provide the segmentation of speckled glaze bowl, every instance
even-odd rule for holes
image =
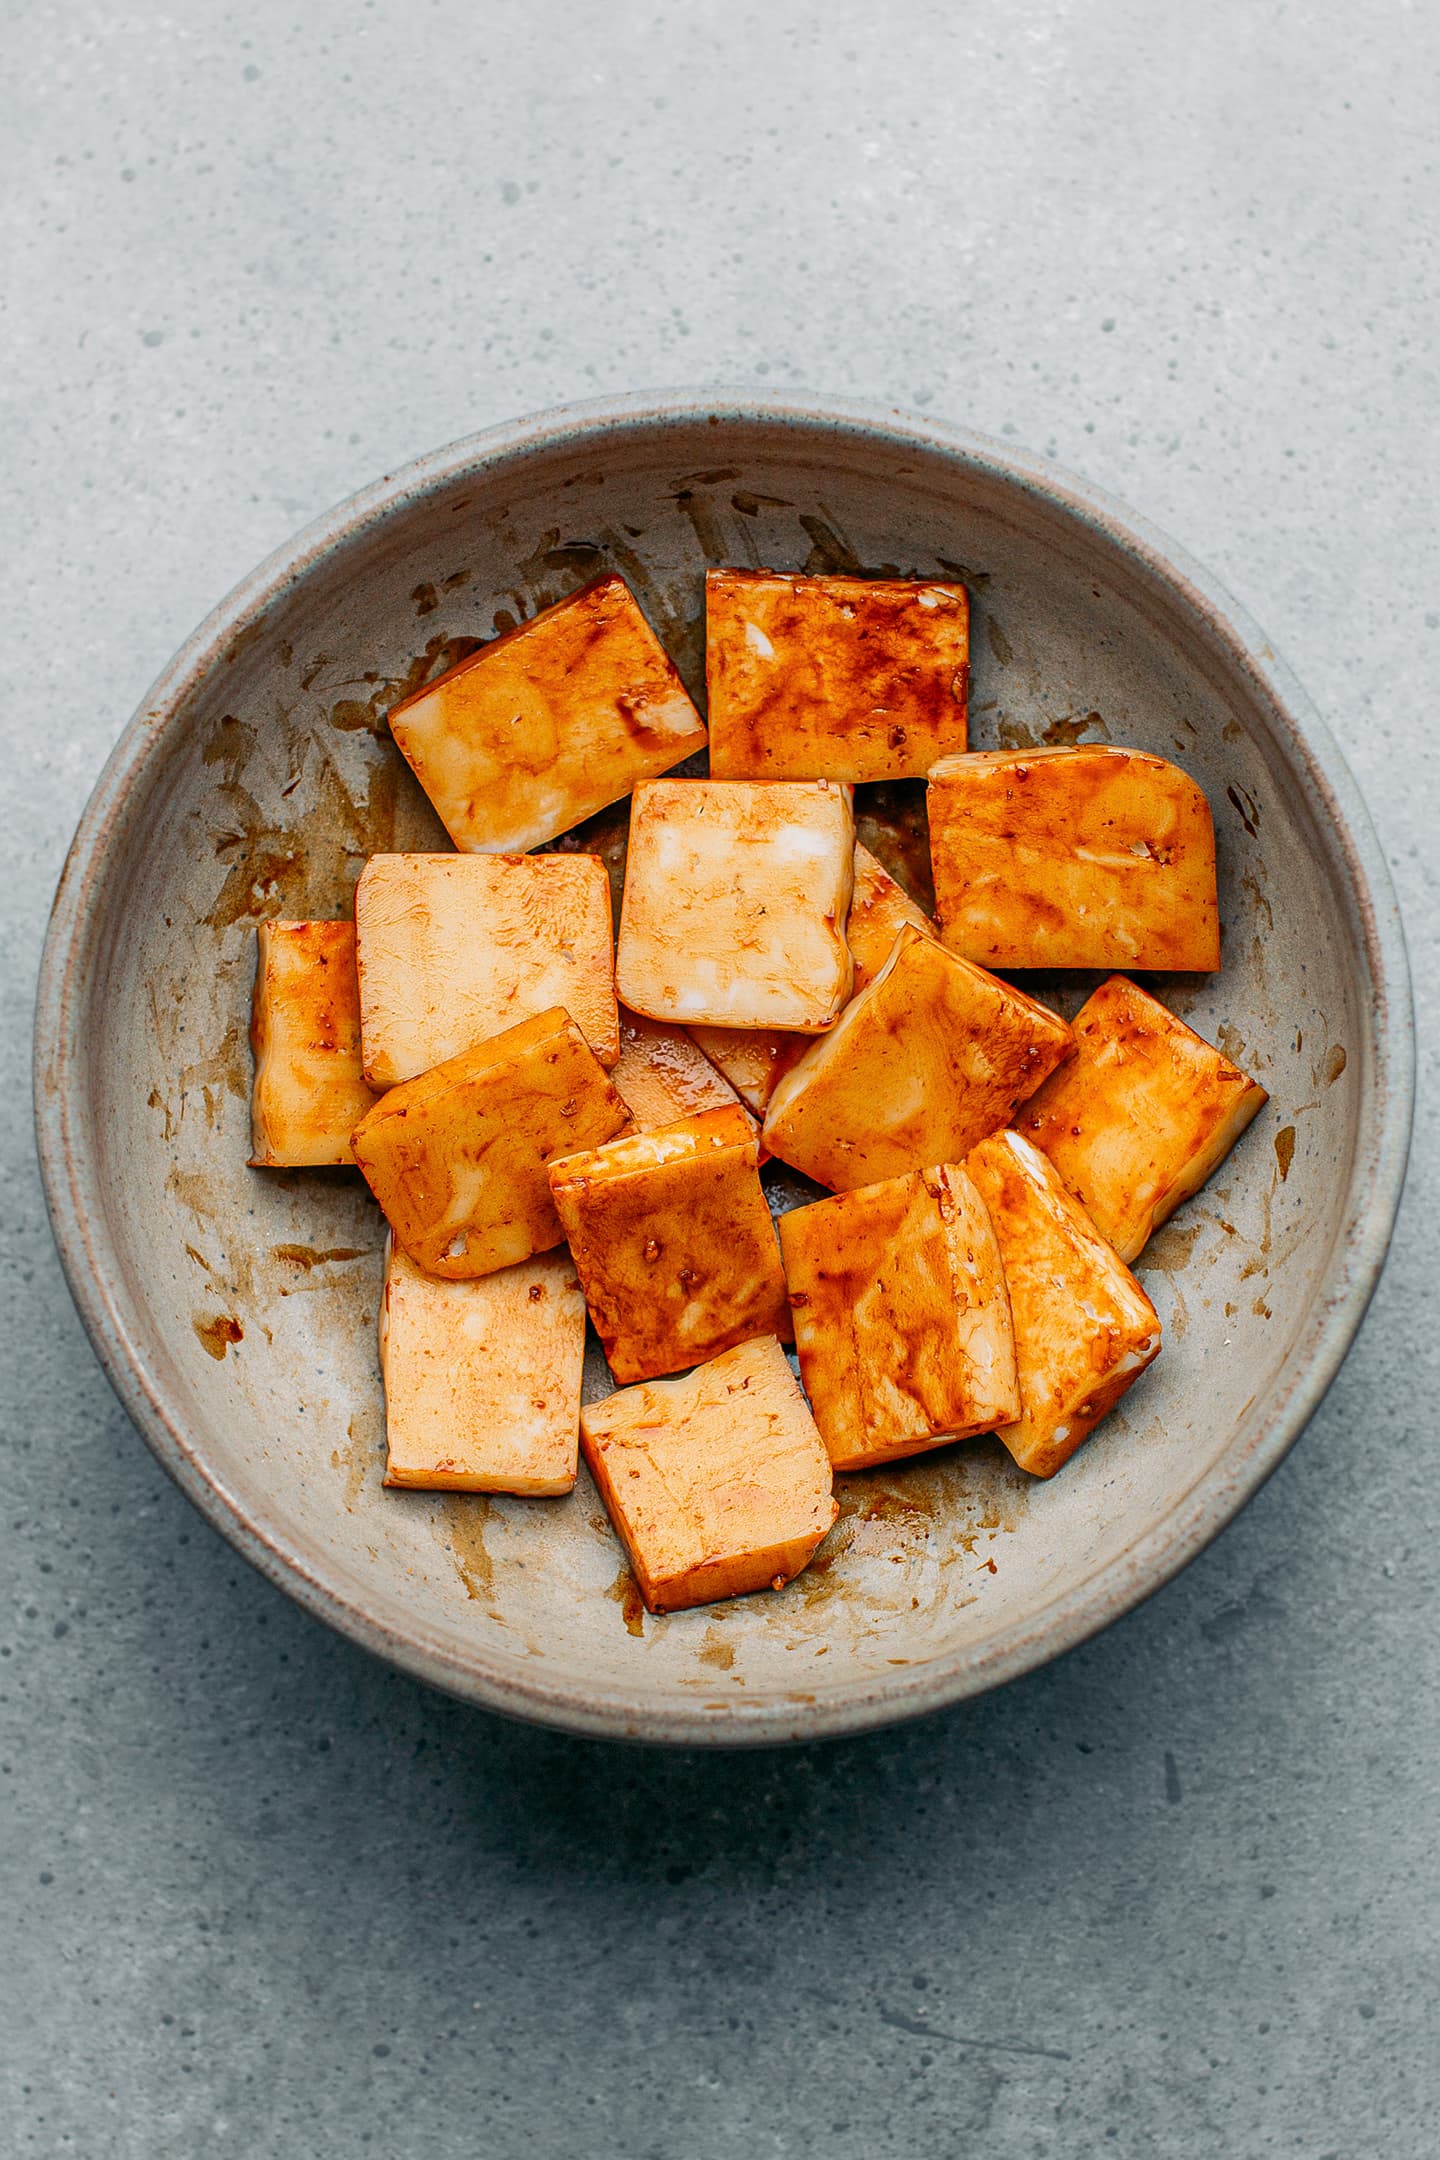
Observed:
[[[386,478],[303,533],[225,601],[168,667],[111,756],[81,823],[57,896],[40,989],[36,1077],[39,1142],[55,1233],[80,1313],[119,1396],[169,1472],[243,1554],[311,1611],[414,1674],[490,1708],[582,1732],[668,1742],[758,1743],[852,1732],[953,1702],[1039,1665],[1124,1613],[1201,1550],[1275,1468],[1320,1400],[1364,1314],[1393,1226],[1410,1126],[1412,1039],[1402,935],[1384,862],[1339,751],[1263,638],[1204,574],[1117,506],[1047,465],[940,425],[848,405],[713,394],[639,398],[549,414],[461,442]],[[841,1485],[842,1516],[813,1567],[784,1591],[658,1620],[642,1613],[591,1485],[552,1503],[386,1492],[374,1322],[380,1278],[379,1220],[355,1174],[250,1171],[246,1029],[258,918],[343,912],[367,852],[444,843],[384,730],[386,708],[465,649],[613,564],[630,579],[695,689],[702,674],[702,569],[723,563],[963,575],[974,597],[974,744],[1114,740],[1174,757],[1203,782],[1216,813],[1226,958],[1219,977],[1155,979],[1157,990],[1264,1082],[1273,1099],[1210,1186],[1152,1241],[1139,1270],[1167,1328],[1165,1354],[1055,1481],[1031,1483],[987,1440]],[[1093,978],[1065,986],[1070,1011]]]

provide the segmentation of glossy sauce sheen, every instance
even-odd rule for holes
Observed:
[[[707,1110],[736,1107],[740,1097],[687,1031],[620,1008],[621,1057],[611,1074],[614,1085],[626,1102],[637,1125],[643,1132]]]
[[[757,1116],[762,1118],[780,1081],[812,1044],[814,1037],[777,1030],[712,1028],[698,1025],[688,1030],[693,1040],[710,1063]]]
[[[846,934],[853,965],[853,995],[868,986],[884,965],[901,930],[907,923],[931,939],[938,939],[934,925],[872,853],[857,841],[855,852],[855,876]]]

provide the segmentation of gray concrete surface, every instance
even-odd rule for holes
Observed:
[[[317,1628],[246,1571],[172,1491],[113,1402],[75,1322],[47,1237],[30,1142],[27,1043],[36,949],[67,838],[105,752],[162,661],[218,595],[302,520],[402,458],[485,423],[572,396],[678,381],[810,385],[923,407],[1051,452],[1152,516],[1229,580],[1311,686],[1365,787],[1404,893],[1420,995],[1423,1089],[1437,1058],[1435,672],[1440,665],[1438,13],[1432,6],[1019,0],[1007,4],[482,4],[12,4],[3,10],[4,637],[3,1156],[3,1916],[0,2151],[49,2155],[714,2156],[1428,2156],[1440,2148],[1437,1987],[1436,1116],[1428,1089],[1400,1238],[1368,1324],[1325,1408],[1284,1470],[1219,1545],[1146,1609],[1062,1664],[958,1714],[862,1742],[752,1758],[651,1757],[510,1728],[423,1692]]]

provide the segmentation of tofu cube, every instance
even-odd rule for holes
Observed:
[[[612,1372],[621,1385],[693,1366],[750,1337],[772,1333],[789,1338],[790,1322],[777,1238],[758,1174],[758,1142],[749,1116],[737,1107],[711,1111],[558,1161],[549,1172],[553,1200]]]
[[[1221,962],[1213,823],[1206,797],[1191,776],[1157,756],[1104,744],[1077,747],[983,752],[943,759],[930,773],[927,796],[939,933],[949,949],[976,963],[997,968],[1125,968],[1170,971],[1215,971]]]
[[[1005,1124],[1074,1047],[1070,1030],[1058,1016],[1017,990],[951,954],[907,923],[874,981],[849,1004],[833,1032],[814,1043],[775,1088],[762,1130],[768,1152],[835,1191],[849,1190],[964,1157],[973,1144]]]
[[[405,1488],[557,1495],[571,1491],[577,1475],[585,1306],[567,1253],[548,1253],[471,1281],[444,1281],[427,1274],[392,1243],[387,1255],[380,1323],[380,1358],[385,1392],[388,1459],[385,1484]]]
[[[745,1104],[762,1119],[780,1079],[810,1047],[815,1037],[774,1030],[725,1029],[697,1026],[689,1030],[692,1040]]]
[[[369,858],[356,886],[355,925],[365,1077],[378,1090],[409,1080],[524,1019],[560,1006],[570,1013],[603,1065],[614,1066],[621,1050],[614,982],[610,885],[600,857],[567,853],[540,856],[383,854]]]
[[[869,782],[924,775],[940,756],[966,748],[970,611],[964,586],[952,583],[839,576],[810,577],[766,570],[715,569],[706,578],[706,655],[712,775],[728,779]]]
[[[683,1378],[629,1387],[581,1410],[581,1436],[586,1462],[629,1558],[645,1604],[655,1614],[675,1611],[769,1587],[780,1588],[806,1565],[837,1515],[828,1455],[783,1351],[773,1336],[738,1344]]]
[[[908,922],[933,939],[933,924],[869,851],[857,841],[854,850],[854,883],[846,924],[846,941],[852,957],[852,996],[867,986],[887,958],[900,928]],[[696,1026],[689,1031],[707,1058],[753,1112],[762,1118],[780,1081],[805,1052],[813,1038],[778,1030],[726,1029]]]
[[[779,1231],[803,1383],[835,1470],[855,1470],[904,1457],[1011,1422],[1020,1415],[1013,1330],[998,1244],[984,1203],[963,1167],[947,1164],[848,1192],[781,1216]]]
[[[620,1008],[621,1057],[612,1072],[613,1084],[627,1105],[637,1127],[644,1132],[707,1110],[738,1107],[739,1095],[685,1030],[652,1020]]]
[[[385,1093],[352,1136],[355,1157],[402,1247],[426,1272],[455,1281],[483,1276],[558,1245],[564,1237],[550,1195],[546,1166],[554,1158],[599,1144],[629,1127],[629,1111],[568,1014],[556,1007],[472,1047],[460,1056]]]
[[[1077,1055],[1033,1096],[1017,1120],[1018,1128],[1048,1157],[1104,1237],[1127,1263],[1134,1262],[1155,1230],[1208,1179],[1267,1100],[1267,1092],[1154,998],[1123,976],[1113,976],[1096,990],[1073,1021]]]
[[[485,646],[389,713],[392,734],[459,849],[469,852],[524,852],[556,837],[704,746],[707,732],[674,667],[622,577],[610,573]]]
[[[996,1233],[1009,1289],[1022,1411],[1016,1422],[996,1427],[997,1435],[1021,1468],[1038,1477],[1051,1477],[1160,1352],[1161,1326],[1153,1307],[1124,1263],[1101,1237],[1046,1157],[1020,1135],[1010,1130],[985,1139],[967,1158],[967,1168],[986,1205]]]
[[[363,1076],[354,928],[350,921],[264,921],[257,929],[257,961],[250,1032],[254,1063],[251,1164],[258,1167],[312,1167],[353,1163],[350,1132],[376,1099]]]
[[[820,1032],[830,1026],[851,992],[851,964],[844,933],[853,877],[853,816],[850,790],[830,781],[770,784],[663,779],[644,783],[634,793],[617,960],[619,992],[627,1006],[650,1017],[690,1025]]]
[[[854,995],[869,985],[886,962],[900,929],[907,924],[933,940],[937,936],[931,921],[869,850],[857,841],[854,853],[854,885],[845,931],[852,958]]]

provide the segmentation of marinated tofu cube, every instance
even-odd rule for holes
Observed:
[[[688,1032],[707,1059],[757,1117],[763,1117],[780,1079],[810,1047],[815,1037],[774,1030],[725,1029],[696,1026]]]
[[[1058,1016],[1017,990],[953,955],[907,923],[874,981],[849,1004],[832,1033],[815,1042],[775,1088],[762,1130],[767,1151],[836,1192],[850,1190],[940,1163],[961,1161],[974,1143],[1004,1125],[1074,1047],[1069,1028]]]
[[[546,1169],[551,1160],[606,1141],[629,1126],[629,1111],[568,1014],[557,1007],[471,1047],[460,1056],[386,1092],[354,1131],[354,1155],[403,1249],[429,1273],[454,1281],[483,1276],[558,1245],[564,1237],[550,1195]]]
[[[388,1460],[385,1483],[394,1487],[548,1495],[569,1493],[577,1474],[586,1309],[567,1252],[548,1253],[471,1281],[442,1281],[423,1271],[392,1242],[387,1258],[380,1322],[380,1357],[385,1393]]]
[[[686,1031],[620,1008],[621,1057],[611,1073],[614,1085],[625,1101],[639,1130],[647,1131],[707,1110],[738,1107],[739,1095]]]
[[[602,1064],[613,1067],[621,1051],[614,984],[610,885],[603,861],[592,855],[483,855],[381,854],[369,859],[356,885],[355,922],[365,1077],[378,1090],[414,1078],[518,1022],[560,1005],[570,1013]]]
[[[1053,1475],[1160,1352],[1162,1327],[1152,1305],[1124,1263],[1100,1235],[1046,1157],[1019,1134],[1009,1131],[991,1136],[970,1153],[966,1166],[986,1205],[996,1233],[1009,1290],[1022,1410],[1016,1422],[996,1427],[997,1435],[1020,1467],[1039,1478]]]
[[[853,877],[853,816],[850,790],[830,781],[773,784],[663,780],[642,783],[634,793],[617,960],[619,993],[628,1006],[651,1017],[688,1025],[820,1032],[830,1026],[851,992],[851,964],[844,933]]]
[[[855,1470],[904,1457],[1014,1421],[1020,1412],[1010,1305],[998,1245],[985,1205],[963,1167],[947,1164],[838,1195],[781,1216],[778,1225],[803,1383],[835,1469]]]
[[[857,841],[854,851],[854,883],[846,925],[846,939],[852,958],[852,995],[867,987],[888,956],[900,928],[908,922],[933,939],[933,924],[870,852]],[[696,1026],[689,1031],[707,1058],[753,1112],[762,1118],[780,1081],[805,1052],[813,1038],[778,1030],[726,1029]]]
[[[769,1587],[778,1589],[804,1568],[837,1515],[828,1455],[783,1351],[774,1336],[738,1344],[685,1377],[629,1387],[581,1410],[581,1433],[586,1462],[628,1555],[645,1604],[654,1613],[671,1612]]]
[[[712,773],[716,778],[868,782],[924,775],[940,756],[966,748],[969,644],[968,599],[963,585],[933,581],[884,580],[850,576],[811,577],[764,570],[717,569],[706,574],[707,674]]]
[[[251,1164],[258,1167],[312,1167],[353,1163],[350,1132],[376,1099],[363,1076],[354,928],[350,921],[265,921],[257,929],[257,962],[250,1033],[254,1062]]]
[[[389,713],[391,732],[458,848],[468,852],[524,852],[558,836],[705,745],[706,731],[669,658],[621,576],[611,573],[482,648]]]
[[[1096,990],[1073,1021],[1077,1055],[1033,1096],[1017,1120],[1018,1128],[1048,1157],[1102,1234],[1128,1264],[1136,1261],[1153,1231],[1204,1184],[1267,1100],[1267,1092],[1148,993],[1122,976],[1113,976]]]
[[[900,929],[907,924],[933,940],[937,934],[931,921],[869,850],[857,841],[854,854],[854,885],[845,931],[852,958],[854,995],[868,986],[886,962]]]
[[[1077,747],[976,753],[944,759],[931,771],[927,794],[938,924],[945,945],[968,960],[996,968],[1122,968],[1171,971],[1217,970],[1221,962],[1213,824],[1206,796],[1190,776],[1158,756],[1100,744]]]
[[[709,1112],[566,1158],[551,1166],[550,1181],[554,1203],[612,1372],[621,1385],[693,1366],[750,1337],[771,1333],[789,1337],[790,1323],[777,1237],[758,1175],[758,1142],[749,1116],[739,1106]]]

